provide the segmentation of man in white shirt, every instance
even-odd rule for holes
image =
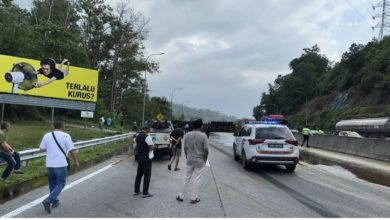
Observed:
[[[41,142],[40,147],[41,150],[46,150],[46,165],[48,173],[48,179],[50,192],[49,197],[45,199],[42,203],[46,212],[51,213],[51,207],[54,208],[58,206],[59,202],[58,197],[62,190],[65,186],[66,182],[67,170],[68,163],[65,154],[71,153],[76,166],[79,166],[79,161],[78,161],[73,142],[69,134],[64,132],[65,127],[65,123],[62,121],[55,121],[53,125],[54,127],[54,131],[45,134]]]

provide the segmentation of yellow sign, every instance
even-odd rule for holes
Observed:
[[[159,113],[156,117],[156,119],[160,121],[164,120],[164,118],[165,118],[163,114]]]
[[[96,70],[88,69],[70,66],[67,76],[62,70],[55,69],[57,72],[51,70],[51,74],[42,74],[46,70],[40,71],[37,70],[41,69],[40,62],[41,61],[24,58],[0,55],[0,92],[7,93],[54,98],[93,102],[97,102],[98,71]],[[60,64],[52,63],[59,69]],[[62,64],[62,69],[66,68],[66,64]],[[59,73],[63,75],[58,77],[55,73]]]

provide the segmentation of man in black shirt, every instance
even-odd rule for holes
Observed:
[[[52,59],[42,59],[40,63],[41,67],[38,71],[38,74],[42,74],[48,78],[50,79],[42,83],[38,82],[35,85],[36,89],[41,87],[49,84],[56,80],[60,80],[62,79],[69,74],[69,68],[70,62],[66,59],[63,60],[58,69],[56,67],[55,61]],[[65,64],[65,62],[67,66],[66,69],[62,69],[63,64]]]
[[[151,197],[154,195],[149,193],[149,185],[151,176],[152,160],[151,162],[152,155],[150,154],[154,149],[154,145],[152,139],[148,134],[150,131],[150,126],[145,126],[135,139],[136,145],[135,152],[136,150],[135,158],[138,163],[138,167],[135,182],[135,191],[134,196],[140,195],[140,187],[142,176],[144,176],[143,185],[143,198]]]
[[[171,132],[170,138],[172,139],[172,151],[173,155],[170,162],[168,166],[168,169],[171,170],[171,164],[176,160],[175,168],[174,171],[177,171],[181,169],[179,168],[178,167],[179,161],[181,154],[182,144],[182,140],[184,135],[184,131],[181,129],[182,125],[180,123],[177,128]]]

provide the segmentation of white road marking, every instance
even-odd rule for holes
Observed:
[[[41,204],[42,201],[50,195],[48,194],[45,195],[29,203],[10,212],[0,217],[3,218],[10,218],[14,217],[27,210],[39,204]],[[77,180],[66,185],[62,192],[67,190],[87,180],[100,173],[114,166],[111,164],[98,170],[88,175]]]

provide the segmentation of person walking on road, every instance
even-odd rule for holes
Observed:
[[[46,165],[48,174],[48,178],[50,194],[42,203],[46,212],[51,213],[51,208],[55,208],[59,206],[59,202],[58,197],[61,192],[65,186],[66,183],[67,169],[68,164],[67,157],[65,154],[70,153],[72,156],[76,166],[79,166],[79,162],[76,154],[76,150],[73,143],[70,135],[64,132],[65,127],[65,123],[62,121],[56,121],[53,123],[54,131],[46,133],[43,138],[40,145],[40,149],[46,151]]]
[[[172,139],[172,149],[173,155],[170,162],[168,166],[168,169],[171,170],[171,164],[175,161],[176,161],[174,171],[177,171],[181,169],[179,167],[178,169],[179,160],[181,155],[182,145],[182,140],[184,136],[184,132],[181,128],[182,126],[180,123],[177,128],[171,132],[170,138]]]
[[[313,135],[309,128],[304,127],[302,130],[303,140],[303,142],[301,146],[304,146],[305,140],[306,142],[306,147],[309,148],[309,135]]]
[[[189,191],[191,192],[190,199],[191,199],[190,203],[193,204],[200,202],[200,200],[197,194],[198,190],[199,181],[203,170],[204,170],[205,165],[208,158],[208,140],[207,136],[201,132],[203,122],[200,118],[191,123],[194,130],[184,135],[184,150],[187,161],[186,162],[186,168],[184,182],[182,190],[176,198],[177,201],[182,202],[184,199],[185,194]]]
[[[152,166],[152,162],[151,160],[153,156],[154,145],[151,137],[148,135],[150,131],[150,127],[145,125],[142,130],[137,136],[135,140],[136,144],[136,152],[135,158],[138,163],[137,173],[135,181],[134,190],[134,196],[141,194],[140,187],[142,176],[144,177],[143,182],[143,198],[152,197],[154,195],[149,193],[149,187],[151,176]]]
[[[7,166],[3,172],[1,176],[2,181],[6,181],[14,168],[14,173],[20,174],[24,173],[20,170],[20,156],[18,152],[14,151],[14,149],[7,143],[6,138],[6,133],[10,131],[12,125],[8,122],[2,122],[0,126],[0,158],[5,161],[6,161],[8,165]]]

